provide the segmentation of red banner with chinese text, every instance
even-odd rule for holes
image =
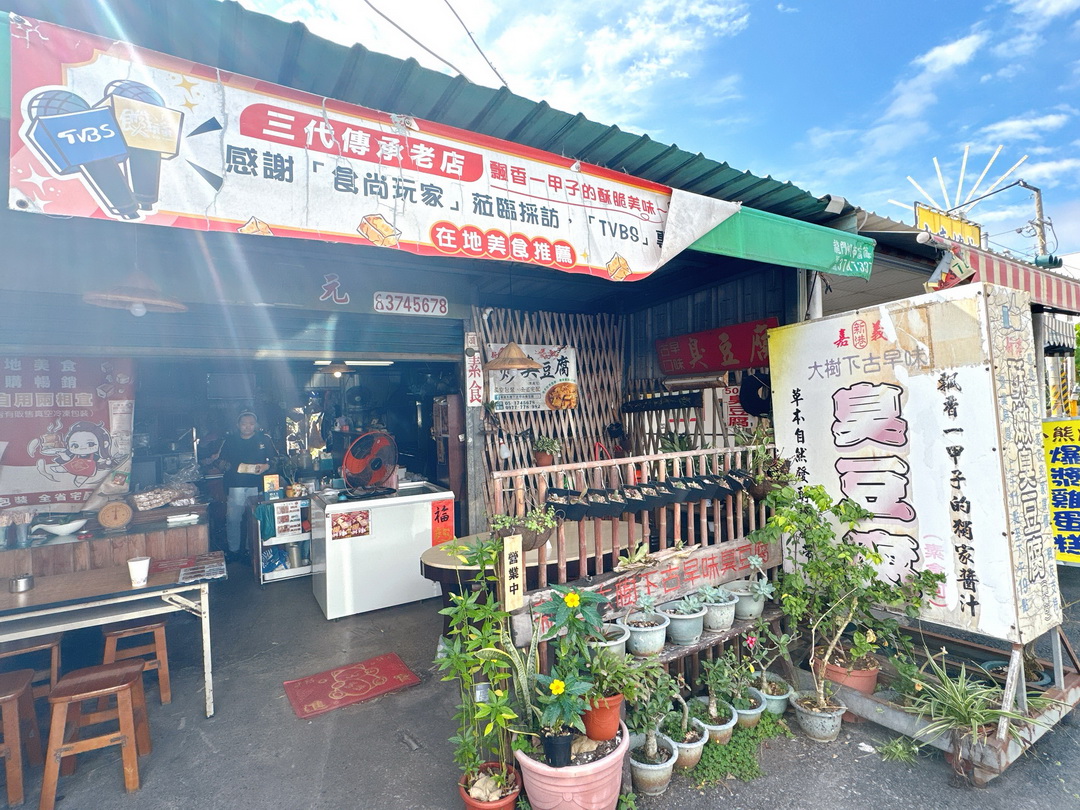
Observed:
[[[685,375],[737,370],[767,366],[769,361],[767,335],[768,329],[780,326],[777,318],[768,318],[667,338],[655,340],[655,348],[662,372],[667,375]]]

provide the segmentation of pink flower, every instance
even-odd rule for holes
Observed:
[[[752,650],[757,640],[756,637],[751,636],[747,636],[745,642],[748,649]]]

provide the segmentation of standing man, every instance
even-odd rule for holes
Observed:
[[[262,477],[270,468],[270,462],[276,455],[273,443],[269,436],[259,429],[257,417],[252,411],[243,411],[237,419],[238,433],[228,433],[218,453],[210,460],[219,460],[224,466],[224,485],[227,491],[226,525],[229,561],[241,561],[244,556],[243,539],[241,534],[243,515],[250,498],[259,494],[262,482]]]

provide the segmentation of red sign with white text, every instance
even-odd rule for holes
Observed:
[[[764,367],[769,365],[767,333],[769,329],[779,326],[777,318],[767,318],[669,338],[659,339],[654,343],[662,373],[673,376],[696,374]]]

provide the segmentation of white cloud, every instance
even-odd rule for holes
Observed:
[[[985,141],[994,143],[1019,141],[1023,140],[1038,141],[1047,133],[1062,128],[1069,120],[1070,116],[1063,113],[1057,113],[1038,117],[1024,116],[1004,120],[982,127],[979,131]]]
[[[987,41],[987,35],[983,33],[975,33],[959,39],[936,47],[915,59],[914,63],[921,66],[929,73],[942,73],[969,62],[978,50]]]
[[[977,32],[936,47],[914,59],[912,63],[921,69],[913,76],[897,82],[893,91],[894,98],[885,114],[886,118],[920,118],[930,105],[937,103],[935,88],[950,76],[954,69],[968,63],[988,39],[985,33]]]
[[[1013,12],[1019,15],[1032,24],[1046,25],[1057,17],[1080,10],[1080,0],[1010,0],[1009,4]]]
[[[1072,184],[1080,181],[1080,158],[1066,158],[1054,161],[1047,161],[1026,164],[1022,171],[1025,180],[1035,183],[1040,183],[1048,187],[1054,187],[1063,183]]]
[[[777,10],[782,13],[798,13],[800,9],[788,6],[783,3],[777,3]]]

